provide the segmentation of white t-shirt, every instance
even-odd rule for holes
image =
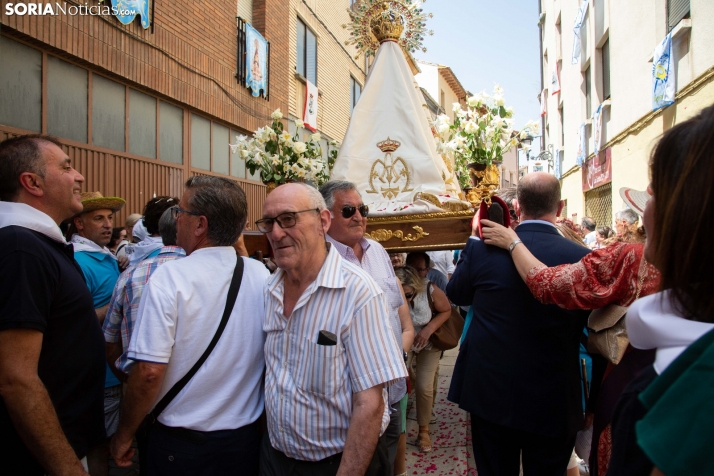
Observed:
[[[449,275],[453,274],[455,267],[453,263],[453,252],[448,250],[443,250],[441,251],[431,251],[427,252],[430,258],[432,263],[431,267],[436,269],[444,274],[448,278]]]
[[[184,376],[203,353],[214,336],[222,317],[229,286],[236,263],[236,253],[232,247],[212,247],[196,250],[185,258],[165,263],[153,273],[142,296],[137,319],[128,350],[128,357],[134,360],[168,364],[160,393],[155,403],[179,380]],[[241,287],[233,310],[222,336],[211,354],[191,380],[161,414],[157,420],[166,425],[204,431],[235,429],[254,422],[263,411],[264,401],[262,378],[265,364],[263,350],[265,335],[262,329],[264,313],[264,287],[269,275],[263,264],[244,257],[245,266]]]

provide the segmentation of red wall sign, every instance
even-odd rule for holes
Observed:
[[[586,192],[592,189],[606,184],[612,181],[611,148],[607,148],[596,156],[584,163],[582,167],[582,183],[583,191]]]

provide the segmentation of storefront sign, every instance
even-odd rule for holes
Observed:
[[[582,168],[582,181],[583,193],[611,182],[612,180],[611,153],[611,148],[607,148],[591,159],[583,163]]]

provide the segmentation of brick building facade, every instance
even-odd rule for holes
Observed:
[[[85,176],[84,191],[98,190],[107,196],[122,196],[129,203],[119,214],[115,223],[119,225],[129,213],[140,212],[145,202],[155,194],[181,195],[184,180],[193,175],[204,174],[232,177],[241,183],[249,198],[249,225],[260,216],[265,194],[265,186],[246,174],[245,165],[227,146],[236,134],[248,134],[270,121],[270,113],[278,107],[287,112],[292,82],[289,30],[285,27],[291,19],[291,4],[281,0],[252,0],[252,25],[270,42],[269,99],[253,97],[237,80],[236,0],[216,0],[209,2],[155,0],[153,4],[153,24],[145,30],[137,19],[127,26],[112,15],[9,15],[5,7],[1,13],[0,52],[3,63],[0,73],[0,139],[24,133],[48,133],[59,137],[76,168]],[[100,5],[96,0],[90,0],[86,3]],[[67,6],[80,4],[69,0]]]

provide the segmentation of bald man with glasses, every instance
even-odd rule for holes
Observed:
[[[278,269],[266,284],[263,329],[266,333],[265,354],[265,404],[269,431],[261,446],[261,475],[286,476],[294,474],[329,475],[391,475],[383,442],[378,443],[384,416],[383,389],[406,377],[406,368],[388,323],[383,317],[387,312],[385,293],[366,272],[344,259],[325,237],[333,219],[321,195],[314,187],[299,182],[279,186],[267,196],[263,209],[263,218],[256,222],[257,227],[269,240]]]

